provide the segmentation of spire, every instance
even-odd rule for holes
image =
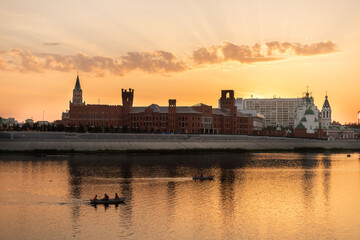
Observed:
[[[328,99],[327,93],[326,92],[325,100],[323,106],[323,108],[330,108],[330,105]]]
[[[79,76],[77,73],[77,77],[76,84],[74,90],[81,90],[80,81],[79,80]]]

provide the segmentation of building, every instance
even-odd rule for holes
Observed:
[[[248,99],[243,99],[242,103],[244,110],[254,110],[264,116],[265,120],[264,121],[264,127],[280,127],[285,128],[289,127],[294,128],[294,122],[297,114],[297,110],[302,103],[302,98],[275,98],[265,99],[252,98]]]
[[[243,99],[241,98],[236,98],[235,102],[235,106],[236,105],[238,110],[244,110],[243,105]]]
[[[253,119],[253,130],[261,130],[265,127],[264,126],[265,119],[263,115],[254,110],[240,110],[239,112],[246,115],[251,115]]]
[[[321,112],[320,120],[320,124],[322,128],[326,128],[330,127],[332,118],[331,113],[332,115],[332,111],[329,103],[327,94],[326,93],[325,99]]]
[[[298,108],[294,124],[296,126],[295,129],[295,134],[296,136],[296,131],[300,129],[305,129],[306,133],[309,134],[313,134],[320,128],[319,119],[320,115],[319,111],[315,105],[313,99],[313,97],[307,92],[305,97],[303,98],[302,99],[302,103]]]
[[[38,126],[48,126],[50,123],[47,121],[38,121],[36,122]]]
[[[69,103],[69,109],[62,114],[62,124],[80,127],[81,126],[92,128],[98,127],[103,128],[116,128],[122,132],[152,132],[161,133],[166,132],[181,133],[224,134],[251,134],[253,129],[253,119],[251,114],[244,114],[238,111],[235,105],[234,90],[221,90],[220,108],[215,108],[201,103],[193,106],[177,106],[176,99],[169,99],[169,106],[160,106],[156,104],[152,104],[148,106],[140,107],[133,106],[134,96],[134,89],[122,89],[122,105],[112,105],[86,104],[83,100],[79,77],[77,76],[75,87],[73,91],[73,99]]]
[[[327,139],[329,141],[339,140],[354,139],[356,134],[355,131],[355,130],[347,128],[348,127],[337,125],[330,125],[330,126],[323,130],[324,131],[324,135]]]
[[[26,119],[25,122],[25,124],[27,124],[32,127],[34,124],[34,123],[33,119]]]
[[[19,121],[15,120],[15,118],[7,118],[7,119],[0,117],[0,127],[12,127],[18,124],[18,122]]]

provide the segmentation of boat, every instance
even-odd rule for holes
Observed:
[[[214,175],[210,175],[208,176],[193,176],[193,180],[196,180],[194,181],[199,180],[201,181],[206,180],[211,180],[209,181],[214,180]]]
[[[119,197],[118,199],[112,198],[114,199],[105,200],[101,199],[93,200],[95,199],[90,199],[90,203],[93,204],[115,204],[124,203],[125,199],[125,197]]]

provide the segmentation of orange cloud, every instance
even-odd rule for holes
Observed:
[[[309,45],[305,45],[298,43],[292,43],[286,42],[282,43],[275,41],[271,41],[273,42],[268,42],[266,43],[267,49],[267,53],[270,57],[272,55],[274,51],[276,51],[281,54],[288,52],[291,54],[298,55],[308,56],[315,55],[332,53],[337,51],[337,48],[335,44],[330,41],[325,41]]]
[[[212,64],[219,63],[220,61],[218,54],[218,48],[217,46],[213,46],[209,48],[200,48],[194,51],[193,52],[193,57],[192,57],[195,64],[201,64],[208,63]]]
[[[153,52],[141,52],[143,53],[135,52],[130,52],[125,56],[122,57],[122,62],[121,67],[126,71],[131,71],[137,69],[139,69],[149,73],[158,73],[165,72],[163,73],[174,72],[180,72],[188,69],[186,65],[183,61],[178,61],[172,53],[163,51],[155,51]]]
[[[241,63],[250,63],[281,60],[281,58],[268,57],[261,53],[262,47],[260,44],[256,44],[251,47],[244,45],[240,46],[230,42],[225,42],[221,45],[217,46],[212,46],[209,48],[200,48],[194,51],[192,58],[195,64],[199,65],[204,63],[211,64],[220,63],[230,61],[237,61]]]
[[[94,73],[97,76],[102,77],[108,74],[122,76],[132,71],[139,70],[152,74],[171,73],[182,72],[191,69],[200,67],[205,64],[216,64],[231,61],[235,61],[248,64],[262,62],[275,61],[297,55],[307,56],[331,53],[337,51],[336,45],[330,41],[316,43],[309,45],[305,45],[298,43],[279,42],[275,41],[265,43],[264,45],[256,44],[252,46],[244,45],[239,45],[229,42],[225,42],[220,45],[216,45],[206,48],[204,47],[194,50],[191,57],[187,59],[178,59],[173,53],[159,50],[148,52],[128,52],[126,55],[116,59],[98,55],[96,56],[89,56],[83,53],[78,53],[72,56],[58,54],[40,53],[34,53],[27,50],[17,49],[12,49],[8,52],[7,61],[0,57],[0,70],[7,71],[31,72],[56,71],[67,72],[77,70],[84,72]]]
[[[229,42],[224,42],[222,46],[221,45],[221,50],[224,56],[224,61],[230,61],[228,60],[237,61],[243,63],[253,63],[257,62],[274,61],[281,59],[282,58],[272,58],[265,56],[261,53],[261,49],[260,45],[257,44],[252,47],[246,46],[239,46]]]
[[[241,46],[230,42],[225,42],[221,45],[216,46],[212,46],[208,48],[200,48],[194,51],[192,57],[195,64],[212,64],[230,61],[237,61],[241,63],[247,63],[247,64],[259,62],[275,61],[283,59],[292,55],[308,55],[306,56],[331,53],[337,51],[336,45],[330,41],[327,41],[316,43],[309,45],[304,45],[297,43],[293,43],[273,41],[274,42],[267,42],[263,47],[258,43],[252,46],[242,45]],[[273,56],[275,52],[279,53],[275,56]]]
[[[13,69],[22,72],[42,72],[48,70],[67,72],[74,70],[78,70],[84,72],[92,72],[99,76],[105,76],[108,71],[111,74],[120,76],[137,69],[150,73],[167,73],[184,71],[188,68],[183,61],[178,61],[175,56],[171,53],[163,51],[145,52],[130,52],[118,60],[102,56],[94,56],[92,57],[82,53],[79,53],[73,56],[69,56],[58,54],[34,53],[26,50],[16,49],[11,49],[8,55],[14,59],[6,62],[4,59],[0,59],[0,69],[5,70]]]

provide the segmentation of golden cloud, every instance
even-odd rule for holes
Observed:
[[[327,41],[306,45],[298,43],[280,42],[276,41],[268,42],[263,45],[255,44],[251,46],[247,45],[237,45],[227,41],[219,45],[214,45],[207,48],[204,47],[194,50],[191,57],[186,59],[178,59],[173,53],[165,51],[158,50],[150,52],[128,52],[127,54],[116,59],[104,56],[89,56],[83,53],[78,53],[72,56],[58,54],[40,53],[34,53],[27,50],[17,49],[12,49],[7,52],[7,60],[0,57],[0,70],[5,71],[33,72],[56,71],[67,72],[75,70],[83,72],[93,73],[97,76],[102,77],[108,74],[122,76],[132,71],[139,70],[152,74],[157,74],[182,72],[187,70],[201,67],[202,65],[217,64],[230,61],[248,64],[281,60],[295,55],[304,56],[309,56],[322,54],[326,54],[338,51],[336,45],[330,41]]]
[[[225,42],[221,45],[216,46],[212,46],[208,48],[200,48],[194,51],[192,56],[194,63],[198,65],[203,64],[213,64],[231,61],[235,61],[249,64],[259,62],[277,61],[295,55],[305,55],[307,56],[331,53],[337,51],[336,45],[330,41],[327,41],[316,43],[309,45],[303,45],[298,43],[294,43],[273,41],[265,43],[263,46],[258,43],[252,46],[244,45],[239,45],[229,42]]]
[[[89,56],[83,53],[79,53],[73,56],[69,56],[57,54],[33,53],[29,51],[18,49],[11,49],[9,52],[9,56],[13,58],[10,62],[0,58],[0,70],[16,70],[20,72],[43,72],[47,70],[66,72],[77,70],[84,72],[90,72],[94,73],[98,76],[105,76],[107,72],[113,75],[122,76],[127,73],[138,69],[150,73],[168,73],[185,71],[187,67],[185,63],[177,60],[175,56],[172,53],[164,51],[144,52],[130,52],[118,60],[102,56]]]
[[[273,42],[268,42],[266,43],[267,49],[267,53],[270,57],[274,52],[277,52],[281,54],[287,53],[295,55],[310,56],[315,55],[332,53],[337,51],[337,48],[335,44],[330,41],[325,41],[308,45],[306,45],[298,43],[293,43],[285,42],[281,43],[276,41],[271,41]]]

